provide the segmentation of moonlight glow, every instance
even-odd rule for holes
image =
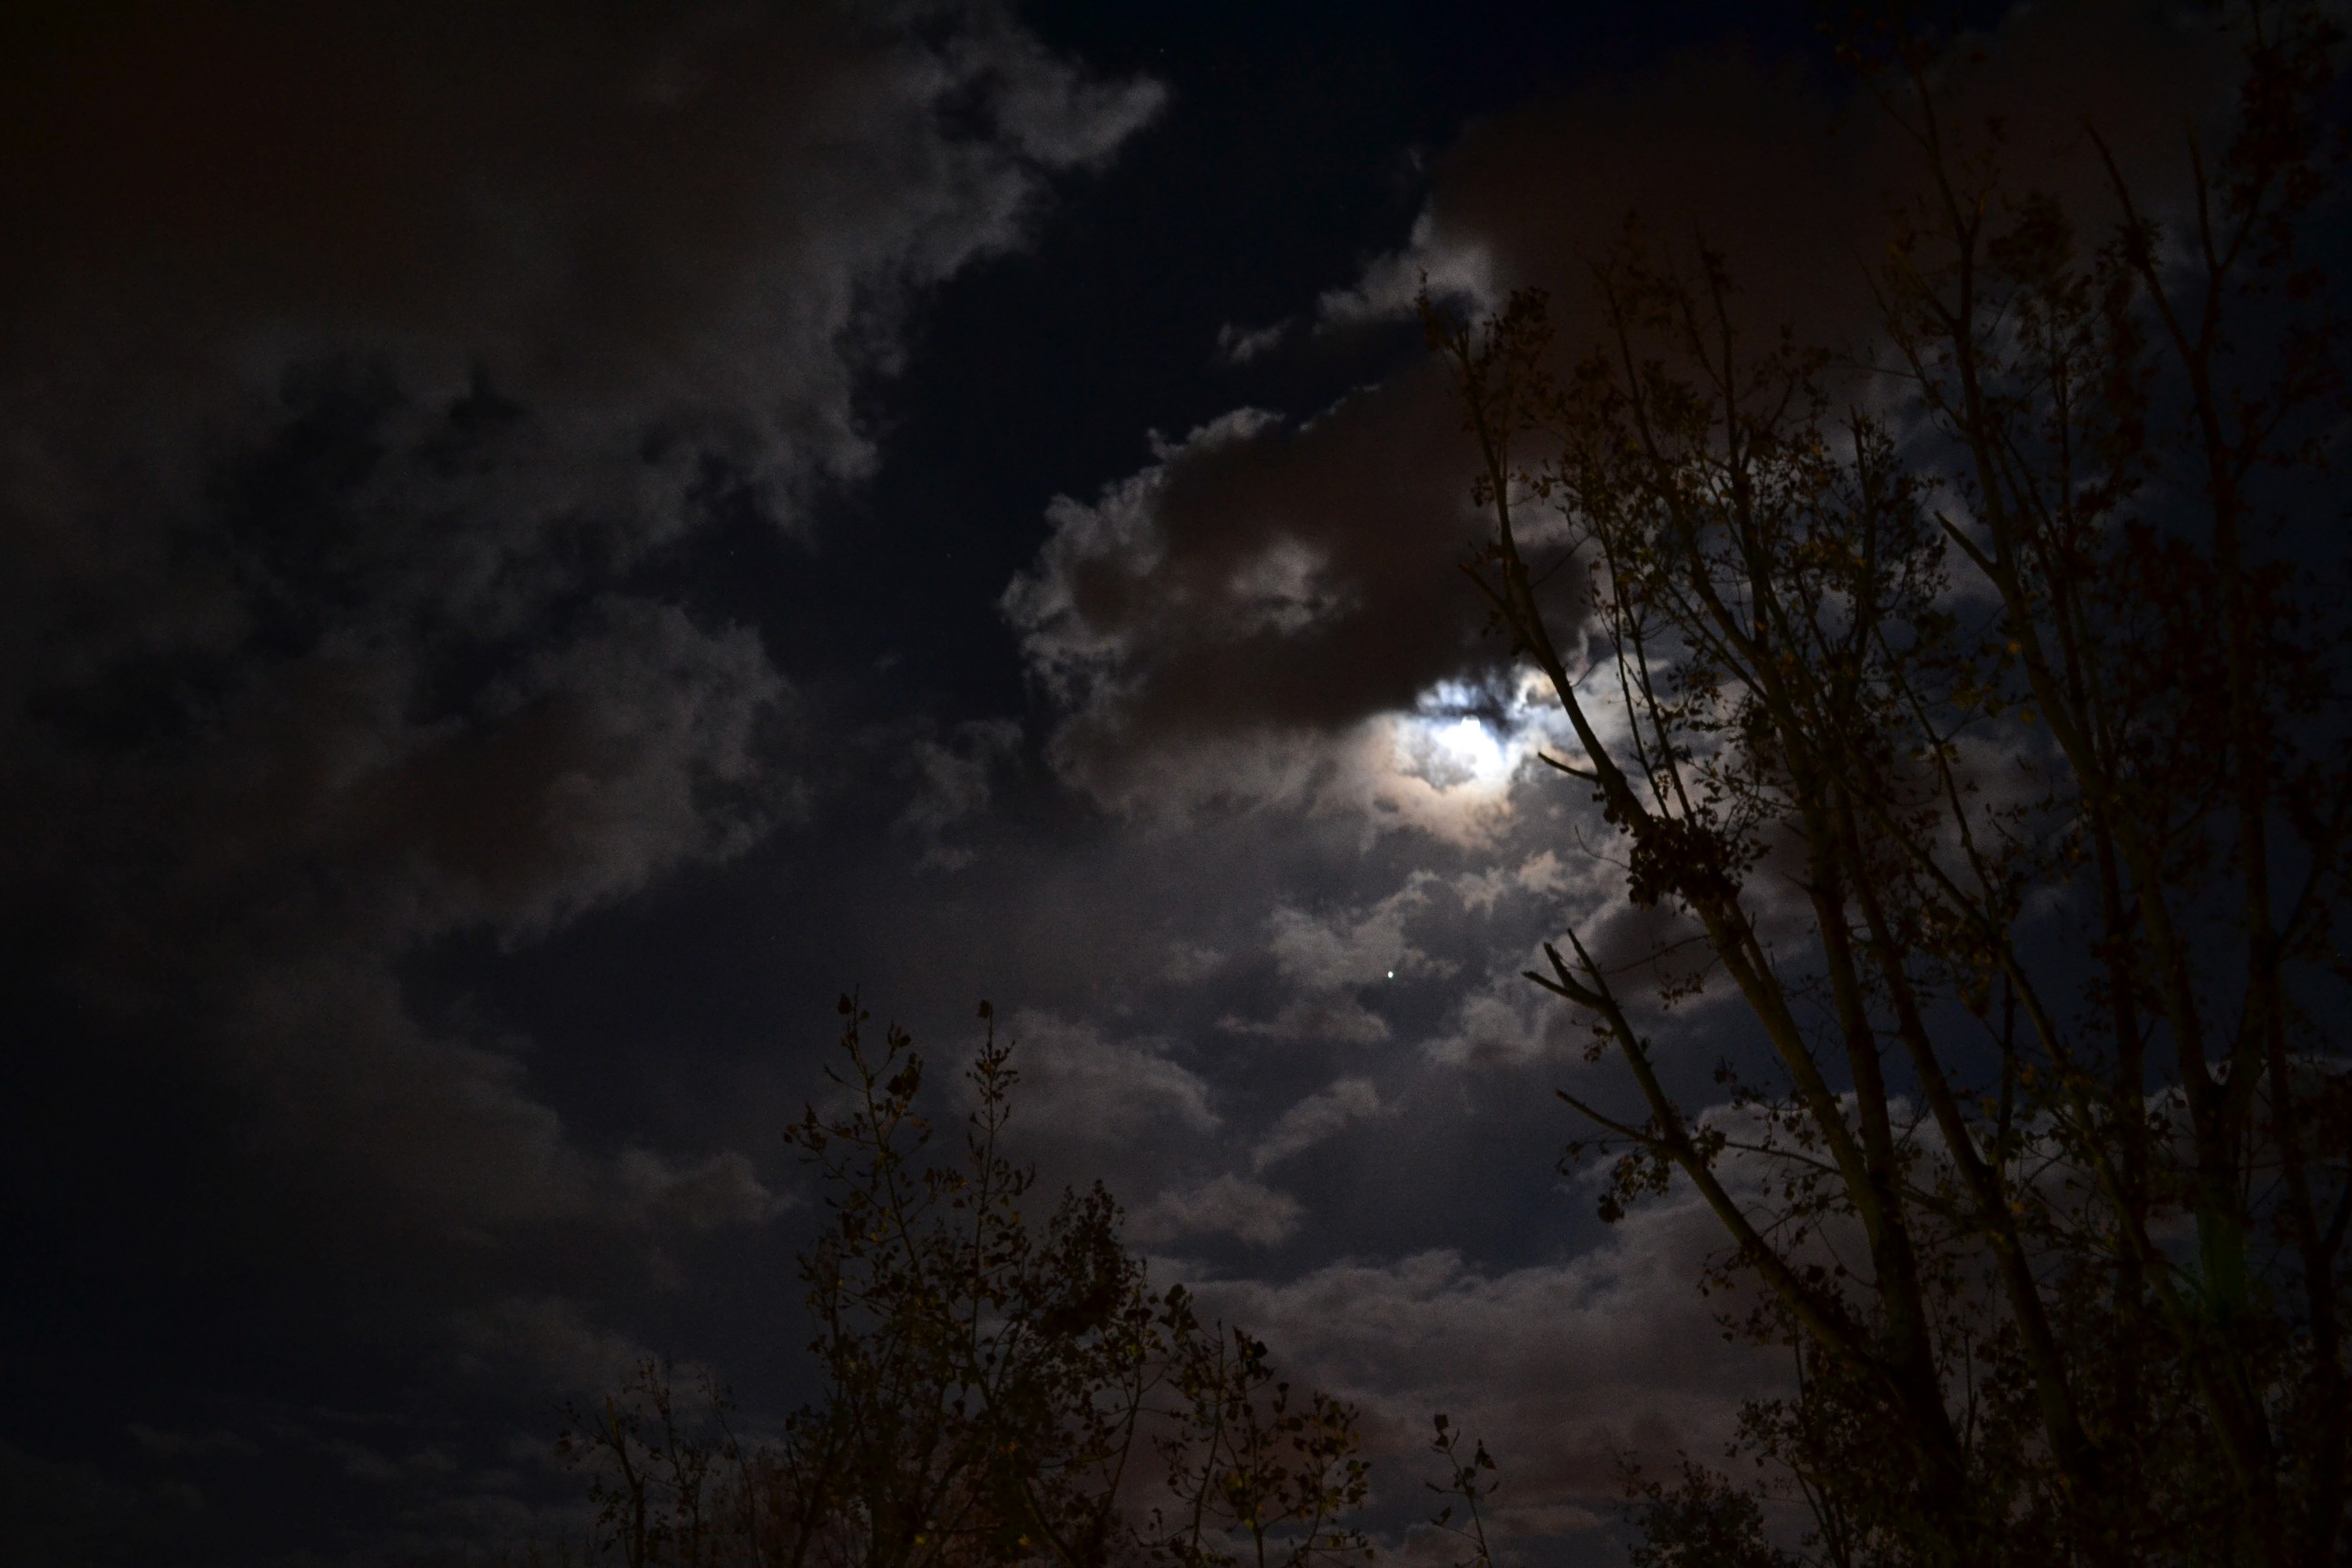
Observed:
[[[1423,695],[1411,713],[1396,715],[1391,729],[1399,772],[1421,780],[1443,795],[1486,800],[1502,795],[1538,749],[1559,743],[1552,731],[1558,723],[1540,703],[1538,691],[1523,679],[1504,694],[1460,681],[1442,681]]]

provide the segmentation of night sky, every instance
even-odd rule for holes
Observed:
[[[1537,283],[1564,301],[1628,214],[1727,246],[1758,313],[1850,331],[1901,148],[1848,101],[1804,1],[1315,4],[135,4],[19,0],[0,26],[0,883],[8,1042],[0,1054],[0,1473],[16,1560],[165,1564],[419,1562],[577,1525],[579,1488],[552,1457],[562,1414],[649,1352],[715,1366],[756,1417],[806,1396],[794,1259],[815,1202],[780,1131],[819,1087],[844,991],[957,1061],[985,995],[1019,1043],[1021,1148],[1052,1184],[1107,1180],[1160,1279],[1190,1279],[1307,1377],[1361,1402],[1390,1512],[1415,1508],[1427,1412],[1475,1423],[1504,1462],[1508,1525],[1542,1561],[1613,1561],[1612,1453],[1718,1452],[1738,1400],[1778,1386],[1780,1363],[1726,1343],[1693,1283],[1713,1235],[1680,1198],[1600,1225],[1591,1179],[1555,1169],[1575,1126],[1550,1089],[1614,1094],[1578,1022],[1518,977],[1545,938],[1622,900],[1583,795],[1533,762],[1547,732],[1454,566],[1481,532],[1459,421],[1412,311],[1419,285],[1470,310]],[[1983,93],[2059,184],[2081,177],[2080,116],[2151,161],[2212,68],[2157,6],[1987,5]],[[1738,1034],[1702,1006],[1677,1061],[1694,1095]]]

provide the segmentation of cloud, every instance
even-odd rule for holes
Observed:
[[[1003,601],[1035,679],[1066,712],[1050,750],[1063,773],[1109,805],[1149,814],[1183,811],[1222,799],[1244,803],[1314,798],[1348,769],[1341,753],[1372,742],[1356,731],[1381,713],[1408,710],[1436,682],[1489,670],[1504,650],[1479,638],[1479,607],[1451,568],[1479,528],[1467,505],[1468,458],[1442,379],[1423,370],[1360,395],[1296,428],[1265,412],[1241,408],[1155,450],[1155,462],[1086,503],[1061,498],[1047,511],[1051,533],[1034,566],[1013,584]]]
[[[1677,1448],[1710,1453],[1729,1436],[1740,1400],[1779,1392],[1786,1376],[1778,1358],[1727,1342],[1713,1313],[1722,1304],[1695,1289],[1702,1263],[1721,1247],[1719,1229],[1702,1205],[1685,1194],[1634,1211],[1594,1250],[1566,1261],[1488,1272],[1447,1249],[1384,1261],[1335,1261],[1286,1281],[1209,1280],[1197,1287],[1203,1307],[1259,1334],[1274,1346],[1286,1372],[1362,1405],[1370,1451],[1385,1471],[1421,1472],[1432,1413],[1442,1412],[1485,1438],[1500,1466],[1509,1508],[1556,1510],[1547,1530],[1614,1513],[1618,1453],[1669,1459]]]
[[[1023,1120],[1064,1136],[1097,1142],[1155,1133],[1197,1134],[1213,1131],[1222,1125],[1208,1082],[1168,1056],[1165,1042],[1147,1039],[1109,1040],[1091,1024],[1071,1022],[1045,1011],[1024,1010],[1010,1019],[1010,1032],[1017,1043],[1014,1061],[1023,1079],[1020,1095]]]
[[[677,606],[609,595],[590,606],[580,636],[537,648],[490,689],[482,709],[493,738],[447,749],[383,784],[373,828],[385,841],[421,845],[451,918],[484,919],[521,935],[542,931],[583,909],[637,891],[671,867],[688,860],[726,858],[744,848],[794,804],[792,786],[767,784],[755,742],[761,719],[783,706],[788,691],[751,631],[739,626],[707,633]]]
[[[1254,1149],[1251,1157],[1253,1171],[1261,1173],[1271,1166],[1325,1142],[1359,1122],[1395,1116],[1397,1107],[1383,1103],[1372,1080],[1362,1078],[1343,1078],[1289,1107]]]
[[[946,279],[1024,244],[1061,177],[1102,165],[1165,101],[1157,84],[1091,77],[988,5],[596,7],[265,4],[41,14],[48,24],[6,26],[13,110],[0,134],[0,204],[20,237],[0,263],[0,810],[44,827],[0,846],[0,910],[40,937],[61,985],[148,1058],[133,1076],[202,1083],[237,1112],[210,1136],[252,1180],[310,1194],[318,1235],[277,1249],[403,1265],[458,1242],[476,1264],[536,1226],[748,1224],[776,1205],[742,1156],[719,1150],[691,1164],[584,1138],[552,1110],[520,1043],[419,1014],[417,960],[453,943],[528,944],[691,867],[729,860],[808,807],[806,711],[758,633],[667,586],[673,548],[724,514],[809,534],[812,500],[867,475],[877,459],[864,394],[904,365],[908,313]],[[940,834],[981,806],[1001,733],[956,733],[919,757],[914,830]],[[484,1274],[425,1266],[413,1276],[477,1290]]]
[[[1790,321],[1807,338],[1840,341],[1872,332],[1876,312],[1864,276],[1891,235],[1895,204],[1923,180],[1916,143],[1880,107],[1874,82],[1846,95],[1804,66],[1730,49],[1681,57],[1639,75],[1601,77],[1475,124],[1433,161],[1430,196],[1404,247],[1370,263],[1357,285],[1326,294],[1320,310],[1328,322],[1410,315],[1421,275],[1473,310],[1491,309],[1512,287],[1549,289],[1566,353],[1586,347],[1599,328],[1591,270],[1618,240],[1631,214],[1654,241],[1678,252],[1696,236],[1728,255],[1743,312],[1759,331]],[[1999,153],[2019,190],[2034,185],[2084,204],[2085,219],[2112,213],[2112,198],[2085,126],[2095,125],[2146,195],[2184,174],[2181,120],[2221,106],[2231,49],[2217,47],[2210,20],[2158,5],[2064,2],[2009,7],[1998,26],[1959,46],[1939,68],[1942,121],[1956,145],[1981,145],[1988,121],[1999,121]]]
[[[1112,809],[1154,825],[1182,826],[1215,811],[1302,809],[1382,832],[1403,829],[1461,845],[1490,843],[1511,815],[1510,783],[1538,747],[1558,747],[1566,727],[1499,640],[1485,637],[1481,602],[1454,569],[1484,526],[1468,505],[1470,468],[1449,391],[1425,364],[1295,429],[1260,410],[1236,410],[1174,444],[1157,442],[1158,462],[1107,489],[1092,507],[1061,498],[1047,512],[1054,531],[1033,568],[1003,598],[1035,681],[1061,712],[1046,750],[1060,774]],[[1563,626],[1580,612],[1563,597]]]
[[[1358,1045],[1376,1044],[1391,1037],[1390,1023],[1350,996],[1318,996],[1296,999],[1285,1004],[1270,1019],[1253,1019],[1234,1013],[1219,1018],[1217,1026],[1231,1033],[1284,1040],[1309,1040]]]
[[[1714,970],[1712,954],[1686,919],[1666,907],[1638,909],[1622,897],[1622,869],[1612,861],[1593,858],[1571,874],[1564,866],[1542,864],[1549,852],[1522,868],[1537,871],[1544,896],[1520,899],[1514,906],[1524,913],[1509,943],[1481,958],[1486,971],[1479,984],[1454,995],[1444,1026],[1422,1043],[1424,1058],[1444,1066],[1505,1069],[1578,1060],[1593,1044],[1590,1016],[1525,978],[1551,971],[1541,943],[1548,940],[1567,953],[1561,931],[1572,930],[1614,981],[1629,1016],[1640,1028],[1655,1026],[1664,1041],[1707,1040],[1719,1048],[1727,1013],[1738,1015],[1738,991]],[[1792,881],[1759,878],[1751,883],[1748,907],[1759,930],[1770,935],[1799,913]],[[1465,878],[1465,907],[1508,878]],[[1670,1010],[1657,1000],[1662,979],[1676,995]]]
[[[593,1219],[603,1206],[595,1161],[572,1142],[559,1114],[531,1093],[524,1060],[511,1052],[427,1026],[411,1013],[398,983],[375,953],[331,945],[307,957],[281,952],[229,972],[218,984],[217,1014],[204,1018],[215,1071],[255,1119],[250,1155],[277,1169],[296,1171],[338,1218],[336,1250],[375,1245],[386,1234],[476,1247],[497,1243],[520,1226]]]
[[[1443,1032],[1427,1041],[1423,1048],[1432,1060],[1450,1066],[1504,1067],[1570,1059],[1591,1042],[1580,1012],[1523,977],[1528,969],[1541,971],[1545,962],[1539,950],[1528,950],[1514,968],[1499,969],[1456,1001]]]
[[[124,1430],[147,1451],[165,1459],[191,1458],[203,1459],[257,1458],[262,1451],[259,1447],[243,1436],[225,1428],[198,1433],[162,1429],[133,1421],[125,1425]]]
[[[1202,942],[1180,942],[1171,947],[1162,972],[1166,981],[1178,985],[1192,985],[1208,978],[1228,963],[1228,954],[1217,948]]]
[[[581,1303],[562,1296],[514,1296],[458,1312],[451,1321],[450,1332],[458,1349],[460,1368],[477,1373],[520,1367],[549,1389],[569,1394],[604,1394],[617,1386],[630,1371],[650,1359],[651,1352],[628,1336],[595,1324]]]
[[[974,7],[977,28],[950,46],[950,55],[965,68],[941,88],[968,89],[975,83],[993,90],[984,96],[1002,138],[1044,169],[1097,168],[1110,162],[1126,142],[1161,113],[1171,98],[1165,86],[1148,78],[1111,82],[1093,79],[1045,47],[1034,36],[1013,27],[988,24],[988,12]]]
[[[201,1535],[207,1499],[200,1489],[181,1479],[163,1479],[143,1484],[114,1475],[91,1465],[56,1460],[0,1442],[0,1498],[10,1508],[12,1556],[34,1563],[131,1563],[168,1559]]]
[[[1192,1186],[1166,1190],[1129,1218],[1129,1235],[1148,1245],[1166,1243],[1181,1238],[1227,1236],[1258,1247],[1278,1246],[1297,1230],[1306,1210],[1296,1198],[1255,1181],[1228,1173]]]
[[[726,1150],[689,1165],[681,1165],[643,1148],[625,1151],[617,1161],[617,1175],[631,1205],[649,1219],[672,1221],[696,1232],[764,1222],[794,1205],[794,1197],[772,1192],[759,1179],[751,1161],[740,1152]]]
[[[50,433],[131,356],[116,395],[157,394],[366,342],[446,387],[478,364],[508,396],[628,442],[670,437],[669,474],[690,480],[698,447],[714,444],[781,495],[870,466],[872,448],[849,404],[857,377],[897,363],[896,324],[910,293],[1019,241],[1050,171],[1098,164],[1165,100],[1156,84],[1093,80],[985,8],[934,7],[921,30],[835,6],[606,8],[589,17],[526,0],[481,16],[369,3],[321,10],[285,4],[151,14],[131,27],[69,23],[24,43],[44,68],[21,106],[5,195],[27,220],[0,274],[15,298],[44,301],[19,363],[48,359],[35,431]]]
[[[1444,968],[1412,945],[1405,937],[1405,921],[1424,901],[1424,878],[1417,874],[1397,891],[1365,909],[1343,910],[1321,917],[1287,906],[1278,907],[1268,918],[1269,949],[1284,978],[1318,992],[1395,979],[1397,975]]]
[[[1567,891],[1575,879],[1553,848],[1540,849],[1516,867],[1493,867],[1479,872],[1464,872],[1453,879],[1454,889],[1466,909],[1491,911],[1504,896],[1514,891],[1545,896]]]
[[[1017,755],[1022,737],[1021,725],[1009,720],[983,720],[961,722],[944,739],[920,734],[907,743],[903,754],[904,766],[915,780],[916,792],[900,817],[900,826],[925,844],[921,865],[945,870],[957,870],[972,859],[973,850],[943,842],[946,833],[983,815],[992,800],[995,773]]]
[[[1210,810],[1299,807],[1467,842],[1496,831],[1498,792],[1459,789],[1465,758],[1431,748],[1432,725],[1412,721],[1445,690],[1488,692],[1490,710],[1508,708],[1516,675],[1502,644],[1479,637],[1485,606],[1451,568],[1490,527],[1466,499],[1474,469],[1454,389],[1436,363],[1421,356],[1301,421],[1260,408],[1238,408],[1174,441],[1154,438],[1151,464],[1085,500],[1062,497],[1047,510],[1048,542],[1003,597],[1036,682],[1062,711],[1048,751],[1064,775],[1111,807],[1141,817],[1187,822]],[[1560,362],[1599,341],[1594,273],[1636,211],[1657,248],[1685,256],[1697,236],[1728,252],[1742,313],[1760,332],[1788,321],[1803,336],[1861,349],[1877,320],[1865,270],[1893,234],[1893,198],[1917,184],[1916,149],[1864,91],[1845,103],[1806,68],[1727,52],[1678,58],[1644,74],[1606,77],[1476,123],[1431,162],[1429,196],[1404,245],[1321,298],[1315,314],[1324,331],[1409,318],[1422,287],[1475,314],[1520,286],[1549,291]],[[2086,108],[2148,181],[2178,142],[2179,109],[2214,103],[2224,55],[2198,26],[2154,6],[2019,6],[1988,37],[1982,63],[1952,68],[1954,134],[1974,138],[1996,116],[2021,183],[2053,184],[2107,212],[2081,115]],[[1551,586],[1553,635],[1575,660],[1581,604],[1573,572]],[[1256,341],[1234,325],[1220,339],[1229,356]]]
[[[1445,975],[1454,968],[1452,961],[1431,956],[1407,939],[1406,921],[1420,910],[1435,879],[1429,873],[1414,872],[1401,889],[1367,906],[1314,913],[1280,904],[1265,918],[1266,951],[1291,994],[1270,1020],[1227,1014],[1218,1026],[1234,1033],[1286,1039],[1321,1039],[1362,1045],[1389,1038],[1390,1024],[1351,992],[1396,981]]]
[[[1417,218],[1404,249],[1373,260],[1356,285],[1325,292],[1318,301],[1317,318],[1325,330],[1413,316],[1423,294],[1458,309],[1485,313],[1502,305],[1505,289],[1497,284],[1496,258],[1485,242],[1475,236],[1440,228],[1433,214],[1425,212]]]
[[[1281,344],[1290,331],[1291,323],[1287,321],[1255,329],[1245,329],[1231,321],[1221,324],[1216,340],[1217,356],[1222,363],[1231,365],[1244,364],[1274,350]]]

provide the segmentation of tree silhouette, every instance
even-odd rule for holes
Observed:
[[[895,1026],[877,1051],[866,1043],[870,1015],[845,997],[841,1058],[827,1070],[836,1109],[808,1109],[787,1135],[823,1178],[827,1222],[800,1264],[823,1394],[765,1441],[739,1436],[729,1403],[705,1374],[681,1394],[669,1367],[651,1363],[593,1411],[574,1411],[562,1451],[590,1471],[598,1556],[636,1568],[823,1564],[912,1568],[1162,1562],[1181,1568],[1295,1567],[1368,1549],[1349,1520],[1369,1489],[1351,1405],[1277,1380],[1262,1342],[1202,1319],[1181,1286],[1157,1293],[1120,1237],[1120,1211],[1101,1186],[1064,1194],[1041,1225],[1034,1219],[1034,1172],[1012,1163],[1002,1147],[1018,1082],[1011,1048],[990,1034],[965,1076],[975,1101],[956,1159],[933,1160],[934,1126],[917,1110],[926,1064]]]
[[[2345,1349],[2352,1107],[2340,916],[2352,774],[2347,760],[2343,516],[2325,474],[2346,414],[2329,287],[2307,233],[2335,200],[2337,28],[2323,7],[2242,5],[2231,23],[2245,67],[2233,124],[2216,146],[2189,132],[2185,216],[2160,219],[2099,142],[2109,188],[2095,216],[2003,181],[1999,129],[1948,124],[1943,86],[1965,63],[1902,16],[1853,29],[1845,54],[1916,150],[1924,180],[1869,288],[1876,335],[1835,353],[1746,322],[1724,254],[1665,255],[1635,226],[1593,269],[1601,341],[1562,364],[1542,295],[1524,292],[1478,328],[1423,305],[1434,344],[1456,371],[1496,534],[1468,567],[1500,626],[1548,684],[1583,755],[1546,759],[1587,787],[1615,837],[1633,918],[1570,935],[1532,979],[1580,1008],[1640,1095],[1633,1115],[1571,1100],[1614,1156],[1602,1215],[1686,1182],[1728,1239],[1717,1276],[1759,1287],[1738,1327],[1797,1356],[1798,1393],[1748,1408],[1744,1438],[1813,1504],[1818,1552],[1833,1563],[2331,1563],[2344,1552],[2352,1395]],[[1682,1102],[1666,1014],[1705,987],[1732,989],[1774,1069],[1704,1113]],[[1653,1561],[1764,1561],[1759,1521],[1696,1470],[1648,1513],[1747,1538]]]

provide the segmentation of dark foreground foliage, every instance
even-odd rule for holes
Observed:
[[[1851,64],[1916,153],[1920,184],[1866,276],[1864,341],[1816,346],[1743,316],[1729,257],[1661,246],[1636,227],[1592,268],[1598,342],[1560,348],[1543,297],[1524,293],[1481,329],[1428,310],[1433,340],[1456,370],[1496,533],[1470,569],[1519,655],[1540,673],[1583,754],[1561,760],[1617,831],[1626,906],[1592,914],[1534,980],[1580,1008],[1641,1110],[1573,1102],[1613,1157],[1602,1217],[1684,1183],[1713,1210],[1727,1244],[1717,1274],[1759,1303],[1732,1326],[1794,1357],[1796,1392],[1748,1409],[1743,1446],[1812,1517],[1811,1559],[1833,1564],[2336,1564],[2347,1555],[2352,1415],[2347,1232],[2352,1217],[2352,969],[2342,944],[2352,763],[2342,456],[2348,413],[2326,239],[2342,242],[2341,35],[2331,6],[2239,4],[2218,29],[2242,66],[2233,120],[2185,134],[2179,190],[2137,190],[2089,128],[2105,190],[2074,204],[2006,178],[2002,129],[1951,111],[1970,62],[1900,8],[1851,33]],[[1642,1493],[1654,1563],[1778,1563],[1753,1499],[1699,1469]],[[1706,987],[1734,993],[1773,1069],[1710,1111],[1678,1101],[1664,1014]]]
[[[866,1037],[871,1017],[847,998],[832,1110],[810,1109],[788,1136],[823,1177],[829,1223],[800,1264],[824,1394],[771,1434],[745,1434],[715,1382],[651,1363],[596,1408],[574,1412],[562,1452],[588,1473],[596,1516],[589,1556],[635,1568],[769,1568],[802,1564],[906,1568],[1159,1563],[1179,1568],[1278,1563],[1292,1568],[1370,1552],[1352,1518],[1369,1489],[1351,1405],[1278,1378],[1260,1341],[1201,1318],[1182,1287],[1156,1291],[1121,1239],[1119,1210],[1100,1186],[1066,1195],[1037,1223],[1033,1175],[1001,1151],[1018,1075],[992,1031],[966,1075],[975,1102],[958,1148],[940,1159],[932,1125],[916,1110],[926,1064],[895,1026],[876,1050]]]

